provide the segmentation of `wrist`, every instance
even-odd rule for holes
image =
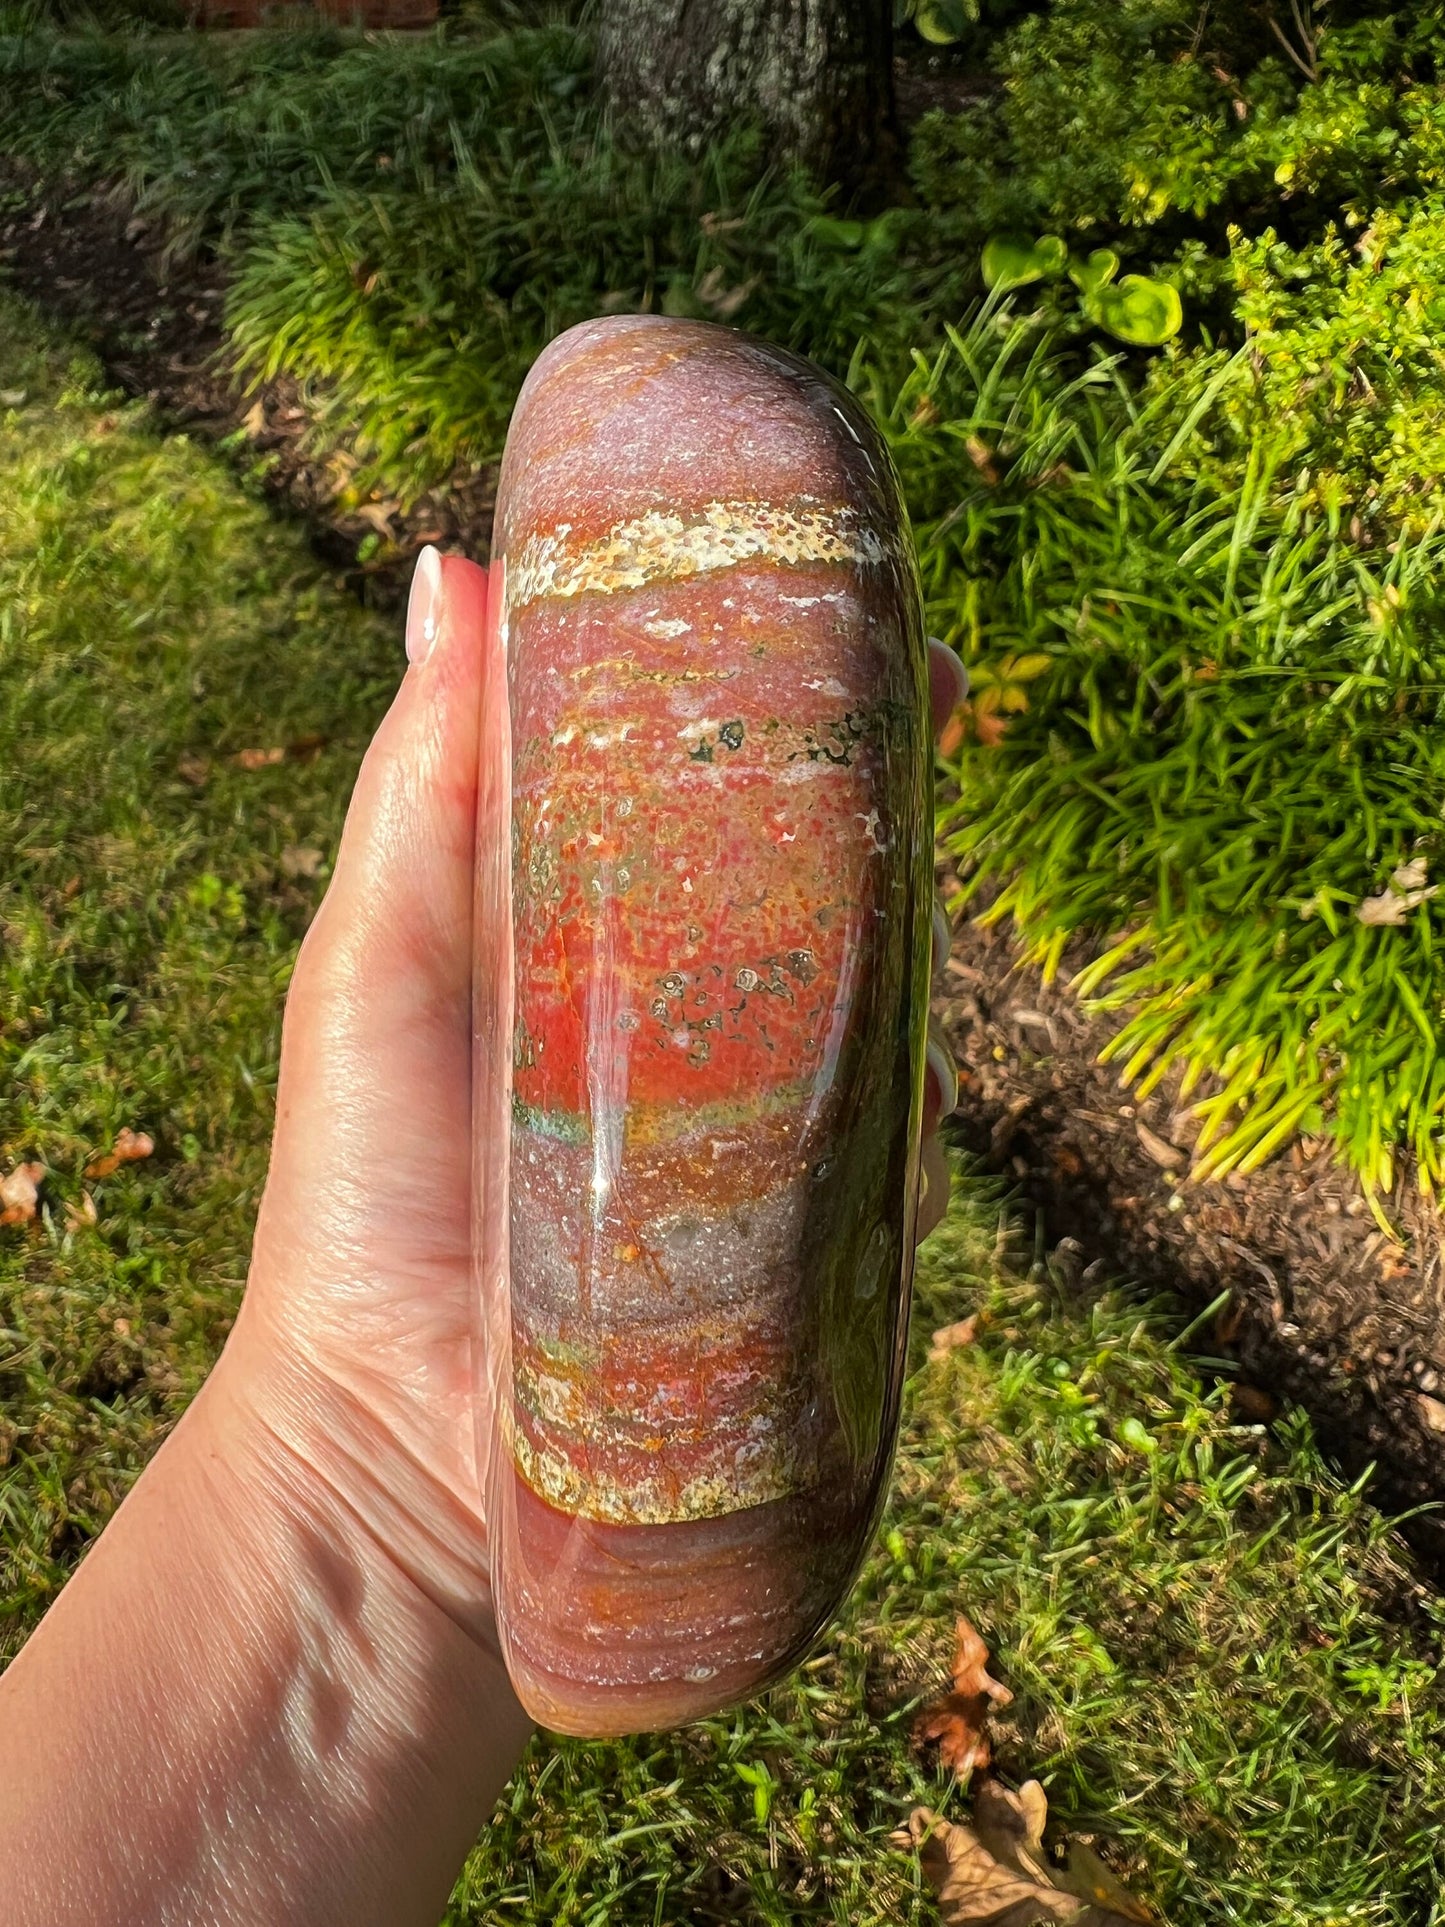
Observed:
[[[277,1927],[388,1927],[435,1922],[463,1858],[519,1754],[528,1730],[499,1661],[389,1549],[351,1461],[365,1438],[305,1375],[274,1370],[239,1337],[1,1684],[13,1760],[25,1759],[25,1773],[0,1771],[0,1916],[19,1927],[174,1920],[269,1921]],[[48,1868],[76,1869],[75,1891],[58,1898]]]
[[[253,1288],[236,1329],[198,1402],[194,1418],[204,1423],[206,1439],[243,1483],[250,1500],[280,1522],[324,1517],[327,1535],[379,1583],[395,1587],[441,1642],[450,1645],[449,1629],[461,1632],[481,1665],[500,1664],[479,1495],[440,1479],[400,1443],[382,1400],[372,1401],[313,1357],[295,1335],[274,1328],[264,1311],[272,1295]]]

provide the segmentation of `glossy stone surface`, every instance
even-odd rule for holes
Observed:
[[[931,904],[926,674],[916,578],[893,474],[875,430],[848,396],[808,364],[727,329],[650,317],[616,317],[569,331],[541,356],[518,401],[504,460],[496,523],[510,702],[514,953],[509,1296],[490,1498],[500,1632],[513,1679],[531,1713],[553,1729],[598,1735],[679,1722],[749,1694],[799,1659],[845,1593],[875,1522],[895,1432],[912,1242]]]

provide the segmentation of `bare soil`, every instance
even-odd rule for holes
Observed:
[[[1110,1026],[1083,1014],[1065,984],[1088,955],[1081,948],[1050,986],[1021,958],[1007,930],[963,920],[936,1006],[964,1070],[952,1138],[1034,1213],[1048,1266],[1064,1288],[1085,1291],[1119,1276],[1176,1292],[1201,1307],[1228,1298],[1195,1345],[1228,1364],[1241,1419],[1268,1424],[1287,1398],[1311,1411],[1328,1446],[1352,1475],[1375,1465],[1374,1497],[1387,1508],[1436,1507],[1445,1497],[1445,1286],[1441,1218],[1403,1172],[1395,1197],[1378,1201],[1393,1232],[1382,1229],[1355,1179],[1320,1145],[1299,1145],[1256,1174],[1198,1186],[1187,1177],[1193,1123],[1166,1089],[1140,1105],[1097,1060]],[[318,551],[355,591],[386,608],[402,601],[417,547],[427,540],[483,558],[489,550],[495,471],[465,471],[405,512],[379,495],[356,499],[351,458],[310,448],[307,397],[286,381],[243,392],[228,372],[222,329],[224,272],[214,259],[167,260],[159,237],[115,198],[42,183],[0,163],[0,271],[40,306],[90,341],[117,385],[152,402],[164,423],[225,444],[260,472],[265,491],[305,519]],[[944,71],[917,77],[909,115],[967,93],[967,77]],[[1428,1510],[1406,1529],[1437,1574],[1445,1572],[1445,1523]],[[368,533],[381,538],[364,564],[356,554]]]
[[[1311,1411],[1328,1446],[1352,1476],[1374,1464],[1373,1497],[1390,1509],[1436,1505],[1445,1495],[1445,1310],[1441,1217],[1405,1171],[1393,1196],[1376,1200],[1394,1235],[1382,1228],[1355,1178],[1320,1144],[1301,1142],[1256,1173],[1198,1185],[1188,1178],[1196,1122],[1168,1087],[1141,1103],[1098,1058],[1113,1029],[1107,1018],[1086,1016],[1066,985],[1091,954],[1079,946],[1051,985],[1023,958],[1009,928],[962,921],[935,1007],[963,1069],[952,1133],[983,1170],[1002,1176],[1037,1216],[1050,1269],[1065,1289],[1087,1290],[1107,1275],[1177,1292],[1202,1308],[1227,1292],[1228,1300],[1191,1347],[1224,1361],[1238,1373],[1233,1397],[1243,1421],[1269,1422],[1287,1398]],[[1445,1524],[1427,1513],[1411,1521],[1409,1535],[1438,1571],[1445,1570]]]
[[[12,163],[0,161],[0,270],[22,294],[93,347],[118,387],[153,404],[163,425],[227,444],[259,478],[267,496],[304,518],[317,553],[356,591],[380,607],[394,607],[403,601],[417,551],[426,541],[485,560],[489,550],[497,470],[466,468],[404,510],[380,491],[358,490],[353,479],[359,464],[347,448],[316,449],[305,394],[289,379],[243,387],[230,369],[223,330],[226,272],[212,256],[168,257],[162,236],[118,195],[41,181]],[[368,536],[374,538],[363,562],[357,554]]]

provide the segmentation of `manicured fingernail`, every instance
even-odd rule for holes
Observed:
[[[967,696],[970,684],[967,670],[956,651],[937,638],[929,638],[929,646],[934,660],[953,677],[956,689],[950,708],[954,708]]]
[[[941,1096],[940,1119],[950,1116],[956,1108],[958,1099],[958,1083],[957,1072],[950,1053],[938,1040],[930,1036],[927,1046],[927,1061],[935,1076]]]
[[[936,975],[943,967],[951,953],[953,936],[951,924],[941,903],[936,898],[933,907],[933,970]]]
[[[442,604],[442,567],[440,554],[434,546],[427,545],[419,553],[412,582],[407,613],[405,638],[407,659],[413,664],[423,663],[431,652],[439,632]]]

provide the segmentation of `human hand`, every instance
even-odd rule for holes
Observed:
[[[409,670],[359,774],[330,889],[299,956],[287,1004],[273,1154],[242,1313],[220,1364],[0,1684],[0,1725],[11,1772],[0,1771],[0,1916],[22,1927],[132,1927],[139,1922],[275,1922],[277,1927],[423,1927],[435,1920],[480,1819],[513,1768],[528,1729],[494,1644],[484,1524],[474,1463],[470,1299],[472,889],[476,846],[487,577],[469,562],[424,556],[408,624]],[[954,1093],[950,1061],[932,1044],[925,1120],[930,1132]],[[932,674],[936,726],[963,692],[957,662],[935,651]],[[947,1170],[931,1134],[921,1231],[942,1214]],[[481,827],[504,874],[509,841],[502,804]],[[508,1155],[504,1130],[487,1154]]]
[[[411,1579],[478,1640],[491,1643],[486,1535],[474,1465],[470,1301],[472,895],[477,836],[496,839],[495,859],[506,863],[509,833],[505,819],[476,821],[486,575],[475,564],[426,551],[419,563],[408,620],[409,669],[359,773],[330,888],[299,956],[288,998],[273,1152],[244,1312],[232,1345],[249,1364],[262,1412],[389,1549]],[[935,1127],[956,1096],[953,1066],[940,1037],[931,1032],[925,1103],[925,1187],[918,1236],[943,1217],[949,1177]],[[930,665],[935,730],[939,730],[966,687],[956,655],[934,643]],[[505,1160],[509,1146],[499,1139],[484,1155]]]

